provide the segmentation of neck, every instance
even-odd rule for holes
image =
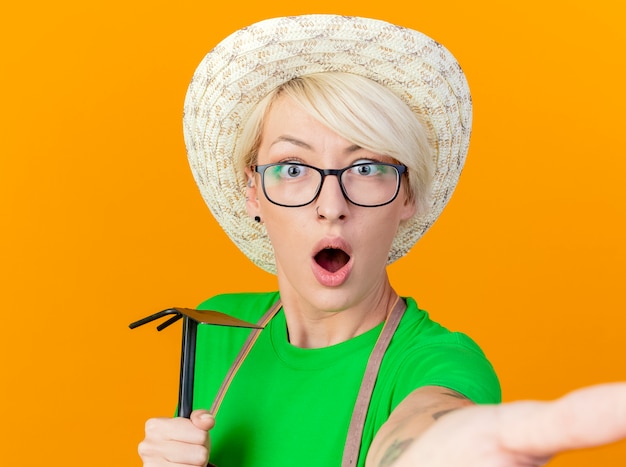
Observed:
[[[324,308],[323,299],[316,304],[309,303],[301,297],[286,295],[281,291],[281,296],[286,317],[290,344],[303,348],[319,348],[334,345],[350,339],[370,330],[380,324],[386,319],[398,296],[387,281],[378,288],[354,303],[350,303],[338,308]]]

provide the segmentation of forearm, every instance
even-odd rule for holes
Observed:
[[[441,387],[430,386],[421,388],[412,393],[394,410],[389,419],[381,428],[377,434],[369,450],[366,462],[366,467],[390,467],[407,448],[415,440],[441,417],[450,412],[474,404],[469,400],[457,392]]]

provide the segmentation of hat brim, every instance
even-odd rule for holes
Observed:
[[[275,88],[296,77],[320,72],[337,71],[357,74],[382,84],[400,97],[420,118],[427,128],[435,160],[435,170],[428,210],[401,224],[390,250],[388,264],[405,255],[438,218],[451,196],[463,167],[469,146],[472,118],[472,103],[466,78],[455,58],[441,45],[422,33],[375,19],[329,15],[306,15],[269,19],[240,30],[227,37],[205,56],[194,74],[186,96],[183,121],[185,141],[190,165],[196,182],[207,205],[218,222],[237,247],[262,269],[272,273],[276,271],[273,249],[264,227],[248,217],[245,202],[245,182],[234,166],[233,155],[245,121],[258,102]]]

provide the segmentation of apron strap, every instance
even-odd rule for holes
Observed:
[[[351,467],[356,465],[359,455],[364,427],[366,417],[381,363],[384,355],[406,309],[406,304],[404,300],[399,297],[397,297],[392,310],[386,321],[382,331],[370,356],[361,385],[350,423],[346,444],[344,448],[342,463],[342,467]]]
[[[262,317],[257,324],[262,327],[261,328],[253,330],[250,334],[228,372],[217,394],[209,411],[211,414],[215,416],[228,389],[236,373],[256,341],[261,331],[280,309],[282,305],[279,298]]]

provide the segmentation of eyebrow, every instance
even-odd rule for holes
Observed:
[[[281,135],[273,142],[272,142],[271,146],[282,142],[286,142],[309,150],[313,150],[312,146],[305,142],[296,138],[286,135]],[[356,144],[349,146],[345,149],[344,153],[352,153],[358,150],[362,149],[362,147]]]

